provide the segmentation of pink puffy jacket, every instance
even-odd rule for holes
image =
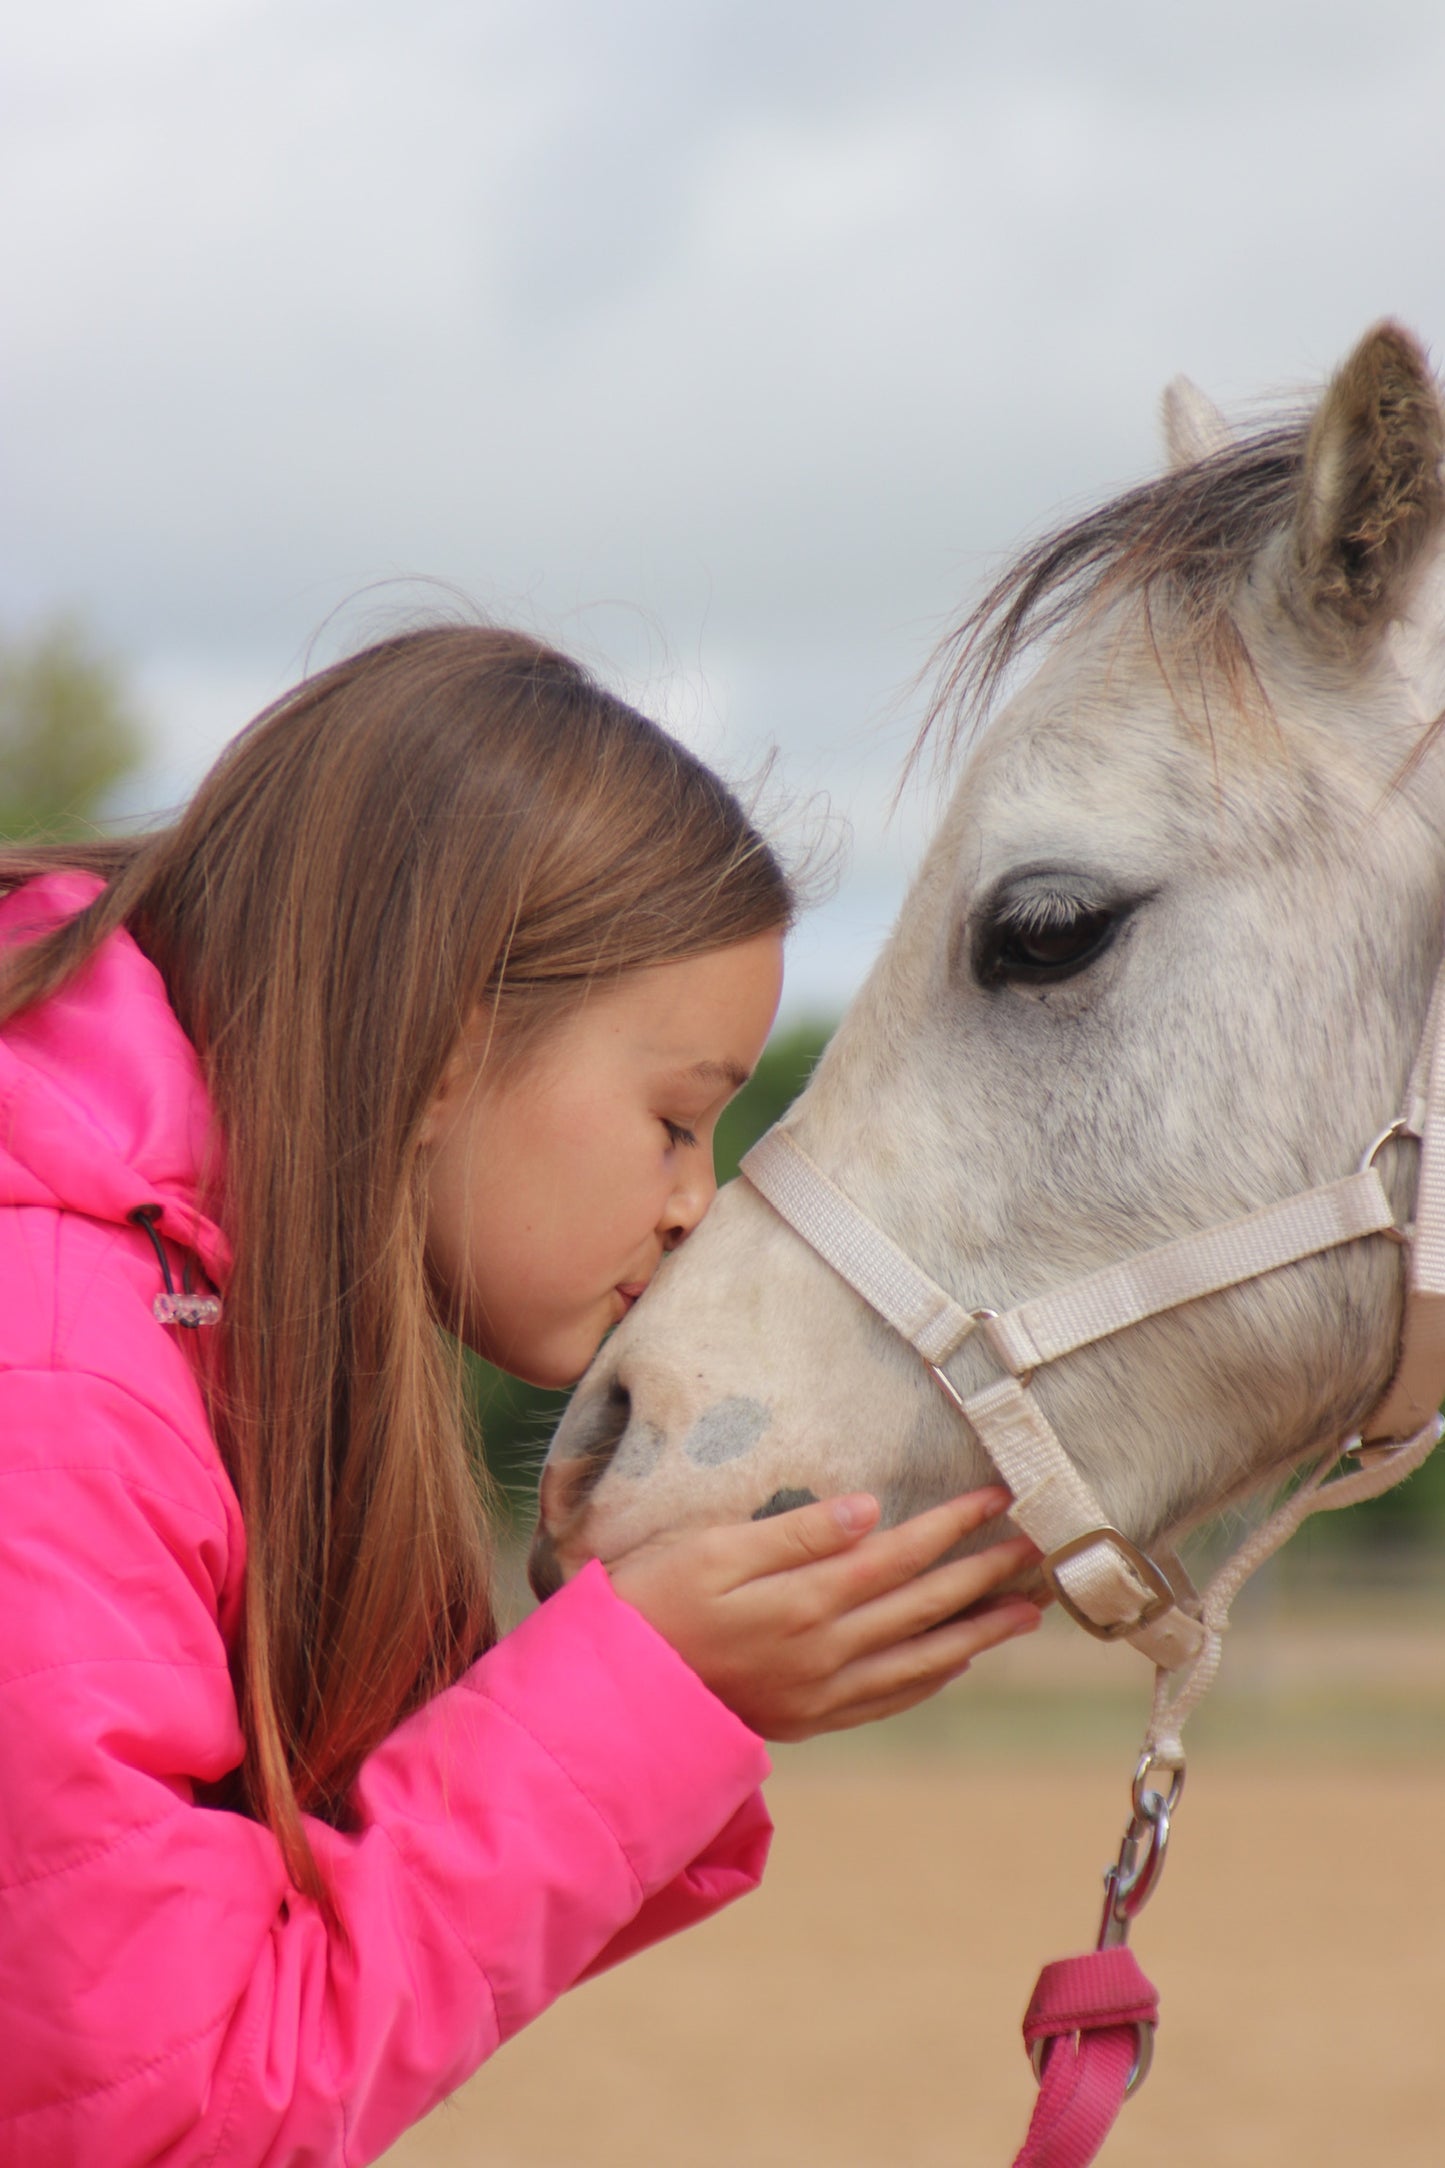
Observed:
[[[152,966],[122,933],[68,989],[0,1034],[0,2163],[5,2168],[246,2168],[367,2163],[579,1977],[703,1917],[756,1883],[767,1850],[763,1748],[592,1566],[393,1734],[364,1766],[357,1788],[358,1834],[310,1827],[348,1932],[338,1941],[288,1879],[268,1829],[194,1798],[240,1760],[241,1738],[227,1659],[243,1588],[244,1533],[179,1331],[153,1320],[157,1258],[128,1212],[159,1203],[162,1232],[225,1287],[226,1241],[197,1211],[194,1179],[209,1116],[197,1063]],[[0,942],[23,939],[78,909],[98,884],[71,874],[29,884],[0,903]]]

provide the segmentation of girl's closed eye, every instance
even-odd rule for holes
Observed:
[[[669,1119],[664,1116],[663,1124],[671,1144],[676,1147],[695,1147],[699,1141],[694,1131]]]

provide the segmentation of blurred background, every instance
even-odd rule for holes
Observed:
[[[20,835],[156,817],[180,802],[232,732],[310,666],[427,611],[482,611],[568,645],[761,798],[788,850],[845,849],[839,883],[795,937],[779,1041],[721,1143],[722,1170],[793,1094],[882,940],[931,817],[926,786],[889,808],[931,649],[1002,554],[1030,533],[1155,467],[1159,389],[1181,368],[1241,415],[1316,383],[1381,314],[1445,342],[1445,17],[1433,0],[1218,0],[1210,9],[1064,0],[730,1],[61,0],[0,22],[0,493],[0,832]],[[872,2162],[1000,2158],[1028,2103],[1012,2029],[1042,1944],[1017,1918],[1045,1890],[1065,1943],[1092,1931],[1092,1895],[1052,1905],[1079,1802],[1091,1872],[1113,1848],[1143,1688],[1051,1628],[930,1713],[784,1768],[779,1871],[754,1907],[578,1996],[408,2146],[405,2160]],[[1445,2002],[1438,1868],[1413,1853],[1444,1807],[1443,1469],[1369,1511],[1317,1523],[1255,1597],[1208,1730],[1220,1824],[1200,1820],[1193,1941],[1174,1968],[1197,2003],[1108,2156],[1124,2165],[1166,2134],[1175,2161],[1438,2161],[1445,2146],[1445,2079],[1384,1958],[1408,1943],[1418,2007]],[[496,1470],[521,1502],[552,1405],[486,1377],[478,1385]],[[1266,2054],[1217,2029],[1238,1985],[1199,1946],[1246,1921]],[[978,1967],[996,1932],[1008,1971]]]

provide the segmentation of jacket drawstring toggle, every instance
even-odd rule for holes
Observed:
[[[164,1283],[164,1292],[156,1295],[151,1306],[157,1322],[194,1329],[218,1322],[222,1308],[221,1298],[214,1294],[198,1294],[190,1287],[190,1262],[188,1254],[183,1264],[181,1292],[176,1291],[164,1246],[155,1226],[165,1207],[158,1204],[139,1205],[127,1214],[128,1220],[144,1230],[154,1248]]]

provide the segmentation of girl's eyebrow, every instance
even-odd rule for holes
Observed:
[[[702,1060],[679,1073],[690,1081],[696,1081],[726,1088],[730,1091],[738,1091],[750,1081],[750,1072],[734,1062],[724,1061]]]

